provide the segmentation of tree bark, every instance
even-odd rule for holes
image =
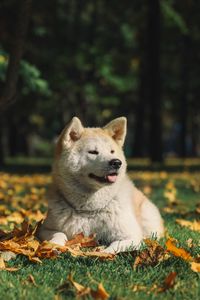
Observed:
[[[150,106],[150,128],[149,135],[150,157],[153,162],[162,162],[162,119],[161,112],[162,114],[161,91],[160,64],[160,39],[161,23],[160,0],[153,0],[148,2],[148,39],[147,43],[148,63],[147,67],[148,69],[147,74],[148,72],[148,94]]]
[[[147,66],[148,62],[147,58],[147,30],[148,32],[147,22],[146,22],[143,29],[142,27],[140,30],[139,51],[140,55],[140,81],[139,90],[138,101],[136,106],[135,119],[135,131],[133,147],[133,153],[134,157],[143,157],[145,153],[145,125],[146,115],[148,103],[147,82],[148,82]]]
[[[15,101],[16,97],[17,81],[18,81],[19,71],[20,62],[24,51],[24,44],[29,22],[32,0],[20,0],[19,4],[19,8],[17,18],[17,22],[13,44],[12,48],[10,52],[9,60],[7,69],[5,85],[2,94],[0,98],[0,113],[6,109],[10,105]]]
[[[184,159],[187,155],[187,138],[188,112],[188,99],[189,79],[189,69],[190,61],[189,63],[190,57],[190,38],[187,36],[183,36],[182,51],[181,68],[181,72],[180,76],[181,80],[181,84],[180,105],[180,120],[181,124],[180,141],[180,156]]]

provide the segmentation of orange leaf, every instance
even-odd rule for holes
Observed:
[[[196,272],[200,272],[200,263],[196,262],[191,262],[191,265],[190,263],[192,271]]]
[[[97,290],[98,291],[95,291],[91,290],[91,294],[94,299],[99,299],[104,300],[108,299],[110,295],[107,292],[104,287],[102,283],[99,283]]]
[[[177,273],[175,272],[170,272],[166,278],[165,278],[163,287],[160,288],[159,287],[158,292],[163,292],[173,287],[175,283],[175,279],[177,275]]]
[[[189,261],[187,260],[191,260],[193,259],[192,257],[185,249],[176,247],[175,242],[175,240],[171,238],[169,238],[166,242],[167,251],[171,253],[175,256],[177,257],[181,257],[183,259]]]
[[[95,235],[91,235],[88,237],[86,237],[82,234],[84,233],[81,233],[77,234],[70,240],[66,242],[65,246],[69,246],[80,245],[82,247],[94,247],[98,244],[97,243],[95,240]]]

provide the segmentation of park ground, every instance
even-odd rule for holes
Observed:
[[[141,189],[160,208],[166,227],[166,236],[160,242],[160,248],[154,245],[156,249],[161,249],[159,254],[148,245],[144,246],[143,254],[139,253],[120,254],[112,259],[101,260],[97,257],[74,257],[69,252],[58,255],[55,259],[42,259],[42,263],[37,263],[29,260],[27,256],[19,254],[6,262],[3,249],[0,254],[5,262],[0,267],[0,293],[1,299],[35,299],[51,300],[66,299],[73,299],[77,297],[89,299],[167,299],[185,300],[190,299],[200,299],[200,270],[199,266],[200,248],[200,227],[199,223],[200,209],[200,172],[196,166],[195,160],[179,163],[170,163],[164,168],[160,166],[152,167],[148,162],[130,161],[129,175],[137,187]],[[20,227],[24,219],[34,224],[44,216],[47,209],[46,192],[51,181],[50,173],[18,173],[16,168],[15,172],[7,170],[0,172],[0,229],[6,232],[12,231],[15,226]],[[168,252],[168,256],[162,256],[162,249],[167,250],[167,239],[175,248]],[[135,263],[139,256],[140,264]],[[179,220],[190,221],[185,223]],[[101,282],[101,288],[98,287]]]

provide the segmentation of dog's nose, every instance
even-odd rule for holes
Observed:
[[[113,159],[109,161],[109,165],[113,168],[115,169],[119,169],[120,168],[122,164],[121,160],[117,159]]]

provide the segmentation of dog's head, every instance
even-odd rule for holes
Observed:
[[[56,168],[57,170],[63,178],[71,177],[72,178],[85,187],[98,189],[106,185],[113,185],[117,182],[124,176],[126,169],[126,163],[122,148],[123,146],[126,134],[126,118],[122,117],[115,119],[102,128],[84,128],[80,120],[76,116],[71,120],[70,124],[65,127],[58,140],[56,148]]]

